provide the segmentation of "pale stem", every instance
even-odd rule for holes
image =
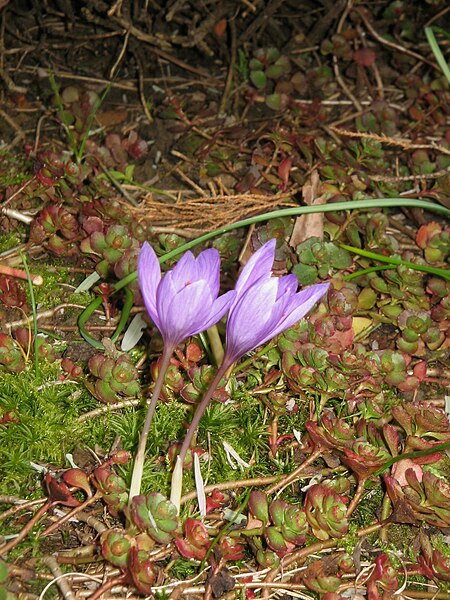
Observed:
[[[210,345],[211,351],[215,361],[216,366],[222,363],[224,356],[224,350],[223,346],[218,330],[217,325],[214,325],[207,330],[207,334]]]
[[[196,410],[184,440],[172,475],[171,492],[171,501],[177,509],[179,514],[180,509],[182,490],[182,484],[183,466],[186,455],[192,441],[193,436],[204,413],[211,399],[216,388],[228,369],[232,364],[227,360],[222,363],[202,400]]]
[[[145,453],[147,441],[156,405],[164,382],[166,371],[169,366],[171,357],[173,353],[173,348],[164,348],[158,374],[150,404],[149,404],[145,421],[140,435],[138,447],[135,457],[129,495],[129,504],[133,497],[139,495],[140,491],[145,457]]]

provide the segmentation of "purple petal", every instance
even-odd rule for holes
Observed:
[[[164,277],[164,280],[170,278],[174,291],[177,292],[185,287],[185,286],[190,284],[199,279],[198,272],[198,265],[193,255],[190,251],[186,251],[171,271],[167,272]]]
[[[161,326],[160,330],[163,336],[164,341],[173,345],[177,345],[189,336],[194,335],[204,329],[204,324],[206,320],[204,314],[209,315],[213,301],[210,295],[208,282],[201,280],[186,286],[173,296],[165,296],[161,285],[157,294],[157,305]]]
[[[155,324],[159,328],[159,322],[156,304],[157,289],[161,281],[161,273],[159,261],[152,247],[146,241],[143,245],[139,255],[137,268],[139,284],[147,311]]]
[[[234,290],[232,290],[217,298],[214,302],[211,308],[209,318],[205,321],[204,326],[205,330],[220,321],[220,320],[228,310],[232,302],[234,301],[236,294]]]
[[[290,274],[282,277],[278,279],[278,287],[277,300],[278,300],[285,295],[291,296],[291,295],[295,294],[298,288],[298,279],[294,274]]]
[[[293,325],[305,316],[311,309],[327,292],[330,284],[328,283],[314,285],[294,295],[287,303],[284,308],[282,317],[273,332],[271,337],[275,337]]]
[[[197,258],[198,272],[198,277],[201,279],[205,279],[209,284],[212,296],[216,298],[219,292],[220,280],[220,254],[216,249],[212,248],[201,252]]]
[[[274,278],[270,278],[259,285],[251,286],[231,308],[227,324],[226,345],[226,357],[234,361],[260,344],[260,340],[265,339],[278,321],[273,322],[273,314],[278,288],[278,281]]]
[[[243,268],[238,278],[235,288],[237,295],[237,299],[251,286],[258,280],[262,278],[266,278],[270,276],[274,260],[276,240],[272,239],[267,242],[256,252],[252,255]]]

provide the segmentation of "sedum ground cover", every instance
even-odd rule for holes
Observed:
[[[447,8],[443,2],[318,3],[306,1],[158,2],[77,3],[1,2],[0,252],[0,598],[227,597],[369,598],[449,598],[450,438],[448,390],[450,133]],[[272,238],[276,240],[273,276],[295,275],[301,288],[329,282],[329,289],[304,319],[236,360],[217,386],[185,457],[180,511],[170,502],[172,474],[189,425],[222,360],[227,317],[214,328],[178,342],[162,384],[146,447],[141,493],[129,502],[134,457],[152,392],[162,368],[163,339],[146,311],[136,276],[137,257],[145,240],[151,244],[166,274],[185,252],[215,248],[221,256],[220,293],[232,290],[245,263]]]

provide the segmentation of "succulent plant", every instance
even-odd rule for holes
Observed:
[[[341,458],[342,462],[352,470],[357,475],[358,479],[365,479],[375,472],[387,462],[392,456],[383,448],[375,446],[367,441],[363,440],[357,440],[352,443],[350,447],[343,450],[344,455]]]
[[[27,309],[27,305],[26,294],[23,287],[16,279],[0,274],[0,303],[8,307],[20,307],[26,311]]]
[[[269,504],[268,498],[266,494],[259,490],[255,490],[250,494],[249,503],[249,509],[252,515],[263,523],[263,534],[268,547],[280,556],[285,554],[294,547],[304,544],[308,527],[305,514],[301,508],[278,499],[274,500]]]
[[[426,535],[422,532],[420,535],[421,553],[419,557],[419,564],[421,568],[422,574],[431,579],[437,579],[443,581],[450,581],[450,558],[448,555],[444,555],[440,550],[433,547],[433,539]]]
[[[174,397],[174,394],[179,394],[185,385],[184,379],[180,369],[181,365],[180,361],[176,360],[175,358],[171,358],[170,363],[166,371],[164,379],[164,385],[161,392],[160,397],[166,401]],[[157,380],[159,374],[161,361],[161,356],[157,360],[152,362],[150,366],[150,372],[153,382]]]
[[[207,389],[215,374],[215,369],[209,365],[203,365],[201,366],[194,366],[188,369],[188,376],[191,381],[183,386],[179,394],[188,402],[192,402],[193,403],[199,401]],[[213,393],[212,399],[221,402],[225,402],[229,400],[229,395],[225,388],[226,388],[226,382],[223,378]]]
[[[75,363],[72,359],[68,357],[64,357],[61,362],[61,366],[62,370],[66,373],[68,377],[72,379],[76,379],[80,378],[83,374],[83,369],[80,365]]]
[[[78,507],[81,503],[73,494],[64,480],[60,478],[55,478],[51,473],[47,472],[44,477],[44,481],[49,499],[56,504],[62,504],[63,506],[74,507]]]
[[[255,518],[261,521],[263,525],[267,525],[269,521],[269,504],[267,494],[266,494],[260,490],[253,490],[249,497],[248,506],[250,511]]]
[[[30,241],[36,244],[43,244],[46,249],[57,255],[67,255],[75,251],[75,240],[79,234],[78,222],[74,216],[67,208],[54,204],[45,207],[33,221],[30,228]]]
[[[414,469],[410,468],[405,471],[406,485],[402,486],[396,479],[388,475],[384,476],[386,487],[393,506],[392,520],[403,523],[411,523],[416,524],[422,521],[436,527],[448,527],[450,523],[450,487],[446,480],[428,471],[424,471],[421,482]]]
[[[88,217],[83,224],[83,229],[89,235],[80,242],[80,249],[83,253],[95,256],[98,261],[96,265],[96,270],[101,277],[106,278],[114,272],[115,265],[119,263],[119,267],[124,272],[130,268],[129,264],[127,268],[124,261],[129,261],[132,256],[136,258],[139,250],[139,244],[128,227],[122,224],[115,224],[105,227],[101,219],[97,217]]]
[[[270,569],[278,567],[280,563],[280,559],[276,552],[272,550],[268,549],[258,548],[256,554],[256,558],[258,563],[261,567]]]
[[[323,39],[320,46],[320,50],[323,55],[333,54],[335,56],[347,61],[351,61],[353,54],[353,48],[351,42],[355,34],[353,30],[348,30],[345,35],[338,33],[332,35],[330,39]]]
[[[399,588],[398,573],[398,569],[391,564],[391,561],[387,554],[382,554],[378,555],[375,561],[375,568],[367,582],[367,593],[369,598],[376,600],[390,600],[395,592]]]
[[[307,521],[311,527],[313,533],[319,540],[324,540],[343,537],[348,532],[347,508],[344,497],[334,491],[330,486],[323,484],[315,484],[308,489],[304,503],[304,509]]]
[[[3,366],[7,371],[17,373],[23,371],[25,368],[25,361],[24,356],[19,347],[12,337],[4,333],[0,333],[0,366]]]
[[[157,542],[163,544],[169,543],[178,532],[178,520],[176,507],[160,493],[156,492],[145,495],[133,496],[129,509],[130,520],[141,531],[145,531],[153,539]]]
[[[92,490],[89,479],[88,475],[81,469],[77,468],[70,468],[64,472],[62,476],[65,483],[73,488],[81,490],[85,493],[88,498],[92,497]]]
[[[415,403],[406,403],[397,406],[392,409],[392,415],[397,422],[404,430],[407,435],[406,446],[407,451],[417,447],[417,442],[421,440],[433,440],[446,441],[450,439],[450,422],[447,413],[443,410],[428,402],[419,402]]]
[[[107,403],[112,403],[117,401],[118,395],[130,397],[136,397],[139,393],[140,389],[137,370],[127,354],[122,354],[116,359],[100,354],[96,354],[89,359],[88,365],[90,372],[96,379],[94,386],[87,382],[86,384],[91,393],[101,401]]]
[[[289,59],[281,54],[278,49],[272,47],[267,49],[260,48],[255,50],[253,58],[249,61],[250,75],[250,80],[257,89],[262,90],[266,87],[268,80],[277,80],[290,71],[290,64]]]
[[[349,268],[352,264],[353,260],[351,254],[346,250],[339,247],[332,242],[325,242],[317,237],[312,237],[297,246],[296,253],[300,262],[293,268],[293,272],[297,276],[301,285],[308,285],[314,282],[318,278],[325,279],[335,270],[343,270]]]
[[[102,494],[103,501],[107,504],[111,514],[116,515],[126,506],[128,499],[128,487],[125,481],[113,471],[111,464],[108,462],[101,465],[94,470],[92,476],[93,483]]]
[[[126,569],[130,553],[134,540],[125,530],[118,528],[111,528],[102,533],[100,538],[101,546],[101,551],[104,558],[113,565],[122,569]]]
[[[128,558],[128,571],[133,583],[139,592],[147,596],[152,593],[152,589],[157,577],[157,571],[154,563],[149,556],[148,550],[146,547],[140,548],[139,544],[131,547]]]
[[[211,544],[207,530],[204,524],[197,520],[191,518],[187,518],[184,524],[184,537],[175,540],[175,544],[179,552],[186,558],[200,560],[204,559],[207,551]]]
[[[339,577],[339,566],[337,562],[333,557],[330,557],[322,560],[315,560],[307,565],[306,570],[301,574],[302,581],[306,586],[309,589],[321,595],[323,594],[335,592],[339,588],[341,581]]]
[[[245,546],[234,538],[227,536],[223,536],[220,538],[219,545],[220,553],[225,560],[232,561],[237,561],[245,559]]]
[[[311,439],[315,445],[330,449],[343,451],[355,439],[356,435],[355,429],[345,420],[337,418],[332,411],[327,410],[323,412],[320,425],[316,422],[311,420],[306,422],[305,426]]]
[[[22,348],[25,355],[27,354],[29,349],[35,349],[34,340],[34,335],[26,328],[19,328],[15,330],[13,335]],[[52,345],[47,342],[41,334],[37,340],[37,351],[39,358],[45,359],[50,363],[56,361],[56,352]]]
[[[228,494],[221,492],[217,487],[207,496],[206,503],[206,514],[215,510],[220,509],[226,506],[230,503],[230,497]]]
[[[397,321],[401,334],[397,341],[397,345],[400,350],[408,354],[414,354],[420,356],[425,355],[425,342],[430,349],[435,350],[444,342],[445,337],[444,333],[440,331],[438,327],[432,327],[432,320],[429,311],[422,311],[404,310],[399,315]]]

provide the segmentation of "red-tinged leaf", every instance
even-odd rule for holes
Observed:
[[[12,411],[6,411],[3,416],[0,416],[0,425],[5,425],[9,423],[18,423],[19,419],[17,415]]]
[[[227,20],[224,18],[215,23],[214,27],[213,29],[216,36],[220,38],[223,37],[226,31],[227,25]]]
[[[285,157],[280,163],[278,167],[278,174],[281,179],[282,183],[281,190],[286,191],[288,183],[290,172],[292,168],[292,159],[289,157]]]
[[[36,178],[46,187],[50,187],[55,184],[55,179],[51,177],[44,174],[43,169],[40,169],[36,174]]]
[[[86,473],[80,469],[76,468],[72,468],[64,472],[63,476],[64,482],[70,486],[83,490],[89,498],[92,497],[92,490],[89,483],[89,479]]]
[[[189,559],[203,560],[210,545],[209,535],[204,524],[197,520],[188,518],[184,524],[185,538],[179,538],[175,540],[176,547],[182,556]]]
[[[420,381],[423,381],[426,377],[427,365],[426,361],[422,361],[418,363],[417,363],[413,369],[414,376]]]
[[[49,473],[47,473],[44,478],[49,498],[51,501],[56,502],[65,506],[73,507],[77,507],[81,504],[73,495],[67,485],[63,482],[59,482]]]
[[[353,53],[353,60],[359,65],[364,67],[368,67],[374,64],[377,56],[375,52],[369,48],[361,48],[357,50]]]
[[[405,458],[401,460],[394,464],[391,471],[392,477],[394,477],[402,487],[407,486],[407,480],[405,474],[407,470],[412,469],[414,472],[418,481],[422,481],[423,471],[422,467],[414,462],[410,459]]]

